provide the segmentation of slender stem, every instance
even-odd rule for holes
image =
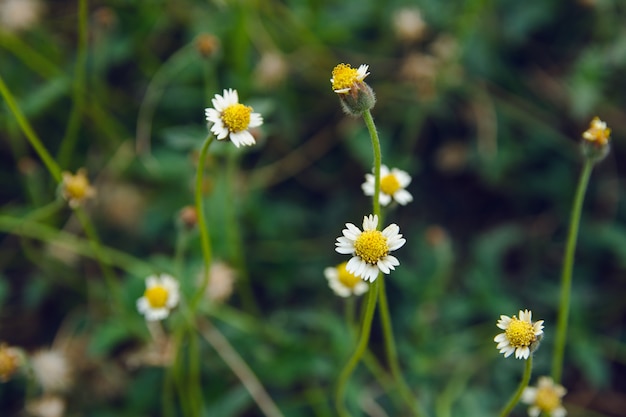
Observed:
[[[63,166],[67,165],[74,149],[78,138],[78,133],[85,100],[84,97],[87,61],[88,35],[88,0],[79,0],[78,11],[78,45],[75,72],[73,78],[73,104],[68,123],[57,157],[59,165]]]
[[[392,375],[395,380],[401,395],[415,416],[419,416],[421,414],[417,406],[417,401],[413,396],[400,370],[397,353],[387,299],[385,287],[385,277],[381,276],[378,280],[379,282],[380,316],[382,324],[387,357]]]
[[[256,376],[241,357],[224,336],[211,322],[206,319],[201,319],[199,331],[206,341],[211,344],[218,354],[230,368],[240,380],[258,406],[262,413],[268,417],[283,417],[283,415]]]
[[[48,170],[57,182],[61,182],[62,177],[60,167],[49,153],[32,128],[18,106],[13,96],[8,89],[1,75],[0,76],[0,93],[9,107],[22,131],[30,143],[46,166]]]
[[[195,189],[195,202],[198,219],[198,226],[200,234],[201,244],[203,259],[203,275],[202,284],[192,299],[190,305],[192,311],[196,310],[197,305],[201,299],[208,285],[212,253],[209,232],[207,227],[204,209],[203,190],[204,167],[208,149],[213,140],[213,135],[209,134],[202,145],[198,161]]]
[[[555,383],[560,383],[562,374],[565,347],[570,306],[570,300],[572,280],[572,276],[577,238],[584,198],[593,166],[593,161],[587,159],[581,173],[572,209],[561,278],[561,290],[554,349],[553,355],[552,372],[552,377]]]
[[[368,129],[372,144],[374,160],[374,182],[373,207],[373,214],[380,217],[380,204],[379,200],[380,192],[380,169],[382,161],[380,143],[377,131],[371,114],[369,110],[366,110],[363,114],[364,121]]]
[[[500,414],[500,417],[507,417],[512,410],[519,401],[525,388],[527,387],[530,380],[531,375],[532,371],[532,364],[533,356],[532,353],[526,361],[524,373],[521,381],[519,385],[517,390],[508,403],[503,409]]]
[[[368,294],[367,302],[365,311],[363,315],[361,330],[356,350],[342,370],[338,379],[338,383],[336,393],[336,405],[338,413],[341,417],[351,416],[348,411],[344,402],[347,381],[366,350],[369,340],[370,331],[378,294],[378,279],[371,284]]]
[[[0,216],[0,231],[27,237],[55,244],[73,251],[81,255],[97,260],[98,256],[93,245],[89,245],[85,240],[79,238],[72,234],[29,220],[7,216]],[[134,275],[142,276],[149,274],[155,270],[153,266],[126,253],[104,246],[99,246],[101,260],[109,265],[118,267]]]

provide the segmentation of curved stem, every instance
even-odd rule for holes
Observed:
[[[203,260],[203,275],[202,284],[192,299],[190,306],[192,311],[196,310],[197,305],[201,299],[208,285],[211,260],[211,246],[209,234],[207,227],[204,209],[203,195],[202,191],[203,185],[204,166],[209,146],[213,140],[213,135],[209,134],[202,146],[198,161],[195,189],[195,202],[198,219],[198,226],[200,235]]]
[[[531,375],[532,371],[532,364],[533,356],[532,353],[526,361],[524,374],[516,392],[509,401],[507,405],[504,407],[499,416],[504,417],[508,416],[514,407],[519,401],[525,388],[527,387],[530,380]]]
[[[419,416],[420,413],[417,407],[417,400],[412,396],[411,391],[403,377],[399,365],[396,347],[393,332],[386,294],[384,276],[378,278],[379,282],[380,316],[382,324],[387,357],[392,375],[397,384],[401,395],[415,416]]]
[[[593,166],[593,161],[586,159],[579,181],[575,197],[573,204],[562,270],[560,299],[552,367],[552,377],[555,383],[560,383],[562,374],[564,355],[570,305],[570,300],[572,280],[572,276],[578,232],[581,216],[584,198]]]
[[[62,178],[60,167],[49,153],[32,128],[18,106],[13,96],[8,89],[1,75],[0,76],[0,93],[9,107],[22,131],[38,155],[46,166],[51,175],[53,176],[56,182],[61,182]]]
[[[367,348],[375,308],[378,294],[378,279],[371,284],[367,300],[366,309],[363,315],[360,337],[355,351],[343,369],[338,379],[338,383],[336,393],[336,405],[338,413],[341,417],[351,416],[348,411],[344,402],[347,381],[351,375]]]

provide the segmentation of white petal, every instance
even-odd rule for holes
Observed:
[[[399,266],[400,264],[399,260],[395,257],[391,255],[386,255],[382,260],[386,265],[390,267],[390,269],[394,269],[395,266]]]
[[[338,278],[338,272],[336,268],[332,267],[328,267],[326,268],[325,268],[323,273],[327,280],[334,280]]]
[[[263,117],[258,113],[251,113],[250,116],[250,121],[248,127],[251,128],[261,126],[263,123]]]
[[[394,193],[393,197],[399,204],[404,205],[408,204],[409,202],[413,201],[413,198],[411,194],[407,191],[403,189],[401,189]]]
[[[411,182],[411,178],[409,174],[404,171],[394,168],[391,173],[395,176],[399,183],[402,188],[406,188],[410,183]]]
[[[369,290],[369,285],[366,283],[362,281],[355,284],[355,285],[353,289],[353,293],[358,296],[363,294]]]
[[[380,168],[380,175],[381,179],[388,175],[389,175],[390,172],[388,167],[387,166],[383,164]]]
[[[379,201],[382,206],[386,206],[390,203],[392,199],[390,195],[386,194],[387,193],[380,192],[379,195]]]
[[[246,130],[230,134],[230,138],[233,143],[237,147],[242,146],[240,145],[249,146],[254,145],[255,143],[254,137]]]
[[[363,230],[376,230],[378,223],[378,216],[376,215],[368,215],[370,216],[365,216],[363,222]]]
[[[526,387],[523,392],[521,397],[521,401],[527,404],[533,404],[535,401],[536,396],[537,392],[537,389],[533,387]]]
[[[494,337],[494,341],[497,342],[501,342],[506,341],[508,344],[508,340],[505,333],[500,333]]]
[[[377,278],[379,273],[379,269],[375,266],[367,264],[365,264],[366,268],[365,272],[364,273],[365,276],[363,278],[371,282],[375,281]]]
[[[380,259],[377,263],[377,266],[380,270],[382,272],[385,274],[389,274],[390,273],[392,268],[391,268],[381,260]]]

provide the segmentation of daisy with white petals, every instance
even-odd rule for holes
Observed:
[[[180,297],[179,286],[178,282],[171,276],[166,274],[162,274],[158,276],[153,275],[146,278],[146,289],[143,296],[137,300],[137,308],[140,313],[145,315],[146,320],[151,321],[155,321],[165,319],[173,308],[177,306]]]
[[[243,145],[250,146],[256,143],[254,137],[247,129],[261,126],[263,122],[263,118],[259,113],[255,113],[251,107],[240,104],[237,91],[233,89],[225,89],[222,95],[216,94],[212,100],[213,108],[204,109],[207,121],[210,125],[210,129],[219,141],[229,137],[236,147]]]
[[[552,378],[543,376],[538,379],[537,387],[526,387],[522,394],[521,401],[530,405],[528,411],[529,417],[538,417],[542,413],[551,417],[565,417],[567,413],[566,409],[562,406],[561,399],[567,392],[565,388],[559,384],[555,384]]]
[[[363,294],[368,291],[369,285],[346,269],[347,262],[343,262],[335,267],[329,267],[325,268],[324,273],[325,276],[328,281],[329,286],[339,297],[349,297],[350,295],[354,295],[358,296]]]
[[[373,282],[377,277],[380,270],[387,275],[399,265],[398,259],[388,253],[403,246],[407,242],[399,232],[399,227],[395,224],[391,224],[382,231],[377,231],[378,219],[377,215],[364,216],[362,231],[352,223],[346,223],[346,228],[342,232],[343,236],[338,237],[335,244],[337,253],[353,255],[346,265],[347,271],[367,281]]]
[[[405,171],[394,168],[390,171],[387,166],[381,164],[380,173],[380,186],[379,201],[381,205],[386,206],[393,200],[402,205],[405,205],[414,200],[412,196],[405,188],[411,183],[411,176]],[[373,196],[375,191],[375,176],[369,173],[365,175],[366,180],[362,185],[363,192],[368,196]]]
[[[498,343],[496,348],[508,358],[514,351],[516,359],[528,359],[529,355],[537,348],[537,343],[543,335],[543,319],[534,323],[531,321],[532,313],[530,310],[519,310],[519,318],[515,316],[511,317],[502,314],[496,325],[505,332],[497,335],[493,340]]]

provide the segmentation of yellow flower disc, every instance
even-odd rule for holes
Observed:
[[[347,262],[344,262],[336,267],[338,275],[338,280],[346,287],[352,289],[362,280],[350,272],[346,270]]]
[[[352,68],[349,64],[339,64],[333,69],[332,74],[332,90],[339,90],[349,88],[357,81],[357,69]]]
[[[161,308],[165,307],[169,294],[167,289],[161,286],[155,286],[150,288],[146,289],[144,295],[152,308]]]
[[[560,406],[561,402],[560,398],[555,390],[552,386],[547,387],[541,387],[537,389],[535,401],[535,405],[541,410],[545,412],[551,412]]]
[[[250,123],[250,115],[253,109],[251,107],[243,105],[244,104],[237,103],[226,108],[222,113],[221,117],[224,124],[230,132],[236,133],[247,129]]]
[[[380,187],[382,192],[386,194],[392,195],[402,187],[394,174],[389,174],[381,179]]]
[[[534,329],[531,323],[517,319],[514,315],[511,320],[508,327],[505,331],[505,333],[510,345],[517,348],[520,347],[527,347],[537,340]]]
[[[389,250],[387,243],[387,239],[383,236],[381,232],[376,230],[368,230],[361,233],[354,243],[355,251],[356,255],[366,262],[373,265],[388,254]]]

